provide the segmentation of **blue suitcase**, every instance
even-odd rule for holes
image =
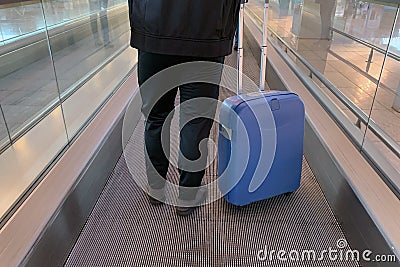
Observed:
[[[243,17],[244,1],[241,5],[239,17],[239,29],[238,66],[239,70],[238,85],[238,95],[226,99],[221,106],[219,121],[218,160],[218,182],[221,193],[229,203],[239,206],[262,200],[285,193],[295,191],[300,185],[302,163],[305,113],[303,102],[296,94],[285,91],[273,91],[268,93],[264,92],[266,56],[266,13],[267,1],[265,1],[264,10],[264,16],[263,39],[260,78],[260,92],[249,94],[240,94],[242,86],[242,78],[243,52],[242,48],[243,26]]]
[[[218,163],[219,187],[224,197],[229,203],[240,206],[296,190],[300,185],[303,149],[304,127],[304,105],[300,98],[293,92],[276,92],[234,96],[225,100],[221,106],[218,147]],[[271,111],[266,110],[269,106]]]

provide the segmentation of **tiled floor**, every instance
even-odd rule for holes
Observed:
[[[287,15],[281,15],[278,7],[270,4],[268,15],[269,26],[311,64],[341,91],[349,99],[368,115],[371,113],[372,120],[377,124],[399,144],[400,140],[400,112],[392,108],[395,98],[400,96],[400,61],[387,57],[383,70],[384,55],[378,52],[374,52],[372,61],[367,68],[370,48],[353,41],[348,38],[335,33],[332,40],[320,40],[316,38],[302,38],[295,34],[296,30],[292,27],[300,27],[299,33],[307,32],[307,24],[297,18],[295,14],[289,11]],[[394,21],[390,12],[385,10],[386,19],[378,29],[374,29],[375,37],[371,32],[365,31],[365,24],[360,23],[361,17],[350,23],[346,22],[348,32],[356,33],[357,37],[384,48],[389,36],[391,25]],[[250,0],[247,6],[248,13],[254,17],[259,17],[255,20],[261,23],[263,16],[263,0]],[[385,151],[384,155],[390,160],[400,173],[400,161],[398,157],[388,151],[384,144],[374,139],[368,133],[367,138],[373,142],[379,151]],[[355,122],[355,118],[339,100],[316,79],[316,84],[347,114],[350,120]],[[302,16],[303,21],[313,14],[319,20],[319,10],[313,10],[311,5],[303,7],[308,17]],[[392,45],[389,52],[400,54]],[[340,19],[336,19],[333,24],[338,24]],[[372,9],[380,8],[375,5]],[[377,84],[380,77],[379,87]],[[306,70],[302,65],[301,69]]]

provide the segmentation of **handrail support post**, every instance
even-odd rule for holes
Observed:
[[[362,119],[358,118],[355,124],[357,128],[358,127],[360,130],[361,128],[361,120]]]
[[[400,80],[399,82],[396,93],[395,94],[394,101],[392,107],[395,111],[400,112]]]
[[[368,59],[366,62],[367,62],[366,71],[367,72],[369,71],[371,63],[372,63],[373,53],[373,48],[371,48]]]

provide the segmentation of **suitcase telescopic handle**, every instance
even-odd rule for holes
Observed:
[[[244,20],[244,16],[245,0],[241,0],[240,4],[239,15],[238,30],[238,34],[236,37],[238,40],[237,61],[238,76],[237,83],[237,95],[239,95],[242,91],[243,81],[242,77],[243,65],[243,36]]]
[[[267,12],[269,0],[265,0],[264,3],[264,10],[263,19],[262,34],[263,38],[262,39],[261,54],[261,58],[260,63],[261,61],[260,68],[260,85],[259,90],[261,91],[265,91],[266,75],[267,54],[267,18],[268,12]]]
[[[239,17],[238,30],[238,37],[237,35],[238,40],[237,61],[238,74],[237,85],[237,95],[241,94],[243,87],[243,46],[244,16],[244,12],[245,4],[249,0],[241,0],[240,3]],[[260,85],[259,90],[264,92],[265,88],[266,65],[267,49],[266,51],[267,43],[267,11],[269,0],[264,0],[264,14],[262,31],[263,37],[261,52],[260,78]]]

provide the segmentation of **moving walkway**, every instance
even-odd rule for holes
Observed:
[[[151,206],[145,193],[135,182],[132,175],[144,175],[143,154],[143,119],[140,114],[140,102],[132,106],[137,115],[129,141],[124,148],[122,140],[123,116],[130,99],[138,93],[136,71],[130,73],[108,101],[75,140],[34,191],[27,204],[23,204],[0,233],[0,241],[7,240],[3,235],[15,232],[15,240],[8,239],[9,247],[1,250],[0,256],[6,259],[10,255],[13,248],[26,241],[30,248],[27,254],[19,263],[24,266],[244,266],[398,266],[398,262],[371,262],[330,258],[321,256],[322,251],[333,249],[342,251],[371,249],[375,254],[397,255],[398,233],[396,208],[400,207],[398,200],[379,178],[375,171],[351,143],[345,135],[291,70],[274,47],[269,45],[271,51],[267,69],[267,87],[271,89],[293,90],[303,98],[306,104],[307,115],[305,137],[305,148],[300,189],[290,195],[283,195],[240,208],[232,206],[222,199],[200,207],[192,215],[182,218],[177,216],[172,205]],[[244,65],[245,74],[257,84],[259,79],[257,28],[247,19]],[[315,251],[316,259],[296,260],[282,260],[272,254],[271,259],[265,256],[272,250],[297,251],[301,254]],[[206,171],[205,182],[217,180],[216,158]],[[168,176],[169,180],[177,182],[179,178],[177,170],[171,166]],[[226,57],[226,64],[235,67],[236,54]],[[228,90],[221,88],[221,100],[233,94]],[[211,130],[211,139],[217,142],[217,124]],[[51,187],[58,196],[44,197],[40,193],[49,192]],[[54,181],[63,181],[64,190],[56,189]],[[387,219],[391,224],[384,220],[382,212],[393,211]],[[171,128],[176,136],[178,127],[176,119]],[[391,206],[380,206],[382,214],[376,208],[385,201]],[[44,209],[36,210],[38,203],[45,204]],[[210,154],[215,155],[216,147],[210,146]],[[30,224],[36,228],[29,234],[27,229]],[[363,181],[368,190],[358,187]],[[127,164],[136,169],[132,174]],[[67,184],[68,177],[74,177],[71,183]],[[17,229],[23,229],[22,234],[17,234]],[[53,203],[45,203],[53,199],[58,200]],[[176,138],[171,144],[177,147]],[[50,215],[50,220],[42,220]],[[381,193],[377,199],[376,192]]]

